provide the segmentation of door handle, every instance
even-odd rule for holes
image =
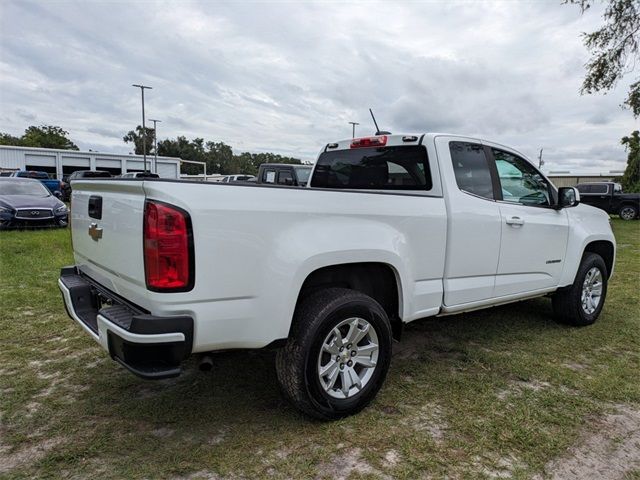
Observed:
[[[519,217],[515,216],[511,217],[506,219],[506,223],[509,225],[516,226],[521,226],[525,224],[524,220]]]

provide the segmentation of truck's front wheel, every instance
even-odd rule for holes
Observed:
[[[385,379],[391,358],[392,346],[392,335],[389,320],[384,310],[374,299],[357,291],[341,288],[327,288],[309,295],[300,301],[296,309],[291,335],[285,347],[278,352],[276,362],[278,380],[285,395],[296,407],[305,413],[316,418],[327,420],[340,418],[360,411],[375,397]]]
[[[575,326],[585,326],[593,324],[597,319],[604,305],[607,289],[608,272],[604,260],[598,254],[587,252],[584,256],[572,285],[555,293],[552,298],[553,309],[556,320],[562,323]]]

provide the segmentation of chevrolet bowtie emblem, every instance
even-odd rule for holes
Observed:
[[[94,241],[97,241],[102,238],[103,230],[103,229],[99,227],[96,223],[91,223],[91,224],[88,230],[88,233]]]

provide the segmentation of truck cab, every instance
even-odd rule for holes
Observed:
[[[290,164],[265,163],[260,165],[257,177],[256,183],[289,186],[299,186],[303,187],[307,185],[312,169],[312,165]]]
[[[64,183],[59,180],[50,178],[46,172],[42,171],[34,171],[20,170],[12,173],[10,176],[14,177],[25,178],[29,178],[38,180],[54,195],[59,198],[62,198],[63,194]]]

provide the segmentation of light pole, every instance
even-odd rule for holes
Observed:
[[[152,87],[139,84],[133,84],[132,86],[136,87],[141,89],[142,109],[142,118],[143,140],[143,150],[144,166],[144,170],[147,171],[146,150],[146,136],[145,115],[144,92],[145,89],[152,89]]]
[[[157,173],[157,131],[156,124],[161,122],[161,120],[151,119],[149,120],[152,121],[154,125],[154,162],[153,166],[154,170],[154,173]]]
[[[359,123],[355,122],[347,122],[352,125],[352,138],[355,138],[355,129],[356,125],[359,125]]]

